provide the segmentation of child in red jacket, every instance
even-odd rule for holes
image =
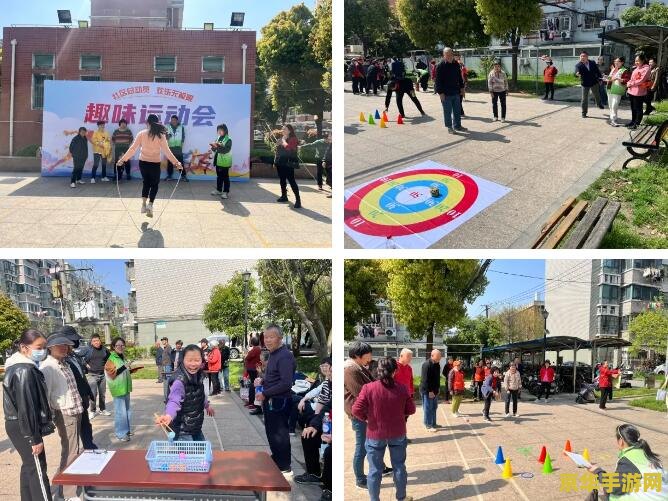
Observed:
[[[554,368],[551,367],[549,360],[545,360],[543,367],[541,367],[539,374],[540,389],[537,399],[539,403],[544,392],[545,394],[545,402],[547,403],[549,399],[551,385],[554,380]]]

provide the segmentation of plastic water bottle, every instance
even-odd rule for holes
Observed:
[[[257,400],[257,396],[259,393],[263,393],[263,386],[261,385],[256,387],[255,388],[255,399],[254,404],[257,406],[262,406],[262,402],[261,402]]]
[[[326,412],[323,417],[322,424],[322,433],[325,434],[331,434],[332,425],[331,422],[331,416],[330,412]]]

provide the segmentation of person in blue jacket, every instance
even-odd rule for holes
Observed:
[[[481,391],[485,402],[483,413],[485,422],[491,422],[489,415],[492,399],[499,399],[501,384],[500,369],[497,367],[492,367],[491,372],[484,380]]]

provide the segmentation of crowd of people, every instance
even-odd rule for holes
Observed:
[[[22,501],[62,499],[69,501],[78,500],[76,486],[60,486],[52,490],[47,473],[47,458],[43,437],[55,432],[59,435],[61,447],[57,475],[84,450],[96,449],[91,421],[98,415],[112,415],[106,408],[105,395],[107,387],[113,399],[114,435],[119,442],[129,442],[134,435],[131,404],[132,374],[142,367],[133,365],[125,354],[125,340],[116,336],[107,349],[98,335],[93,335],[88,346],[80,346],[82,338],[72,326],[63,326],[48,335],[33,329],[23,332],[14,344],[14,353],[6,360],[3,384],[3,404],[6,430],[10,441],[21,457],[20,490]],[[262,352],[257,336],[250,340],[258,363],[247,375],[253,375],[254,401],[261,410],[272,459],[283,474],[292,475],[290,437],[300,425],[306,472],[295,477],[297,483],[322,485],[322,500],[331,500],[331,358],[323,359],[320,368],[323,379],[310,381],[307,392],[295,386],[296,362],[291,352],[283,342],[283,334],[279,325],[269,324],[262,335],[266,350]],[[231,389],[229,381],[230,350],[224,341],[202,339],[199,344],[184,345],[179,339],[172,348],[166,336],[156,346],[156,364],[163,391],[164,412],[155,418],[156,425],[171,427],[178,441],[206,441],[202,431],[205,415],[216,415],[209,399]]]
[[[348,358],[344,367],[344,407],[355,435],[352,467],[357,487],[368,491],[370,501],[379,501],[381,477],[392,473],[397,500],[413,500],[407,493],[406,449],[411,440],[407,437],[407,420],[416,412],[414,378],[412,364],[413,352],[407,348],[402,349],[398,358],[382,357],[377,362],[373,360],[371,345],[364,341],[353,341],[348,348]],[[437,409],[442,394],[446,404],[451,404],[451,415],[456,418],[466,417],[458,410],[467,387],[471,388],[474,402],[483,402],[481,411],[484,421],[489,422],[492,403],[500,399],[505,389],[505,418],[519,418],[518,405],[521,397],[523,372],[528,371],[518,356],[504,368],[489,358],[477,360],[472,367],[470,385],[465,375],[462,361],[450,357],[443,364],[441,351],[434,349],[421,366],[419,392],[422,405],[423,423],[427,432],[437,432]],[[621,452],[616,472],[623,473],[665,472],[660,460],[640,437],[637,429],[631,425],[622,425],[616,429],[617,444]],[[549,360],[545,360],[538,371],[540,386],[537,402],[548,402],[555,372]],[[605,404],[610,391],[610,379],[618,375],[618,370],[608,368],[608,361],[603,361],[596,369],[601,392],[601,408],[605,410]],[[592,465],[590,471],[600,477],[604,472],[600,466]],[[389,451],[391,467],[384,465],[385,451]],[[613,496],[623,493],[618,489],[612,492]],[[365,475],[365,458],[369,464]],[[446,387],[442,388],[442,377]]]
[[[348,70],[354,94],[376,95],[387,86],[385,98],[385,112],[389,111],[392,94],[396,93],[396,102],[400,116],[405,117],[402,98],[407,93],[422,116],[426,115],[416,95],[420,88],[427,93],[429,80],[433,82],[433,94],[438,94],[441,101],[445,126],[451,134],[468,131],[461,121],[464,116],[463,104],[467,88],[469,70],[452,48],[444,47],[442,61],[431,60],[427,63],[418,59],[412,72],[407,72],[404,63],[398,58],[383,60],[358,58],[351,61]],[[655,111],[652,103],[660,83],[661,73],[654,58],[648,58],[642,53],[636,54],[632,67],[628,67],[623,56],[616,57],[607,69],[604,57],[599,57],[597,62],[590,60],[587,52],[583,50],[573,72],[581,81],[581,109],[583,119],[588,116],[589,99],[590,93],[599,109],[609,108],[609,122],[611,126],[619,127],[619,104],[625,96],[630,101],[631,121],[625,126],[634,130],[641,124],[643,116]],[[487,86],[491,101],[493,121],[506,122],[509,79],[499,60],[495,60],[487,78]],[[559,72],[551,58],[543,55],[545,66],[543,70],[544,100],[554,100],[556,79]]]

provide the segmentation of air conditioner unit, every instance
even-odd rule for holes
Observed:
[[[569,31],[562,31],[560,34],[561,38],[566,40],[571,38],[571,32]]]
[[[385,330],[385,335],[389,337],[395,336],[396,332],[392,329],[389,328]]]

